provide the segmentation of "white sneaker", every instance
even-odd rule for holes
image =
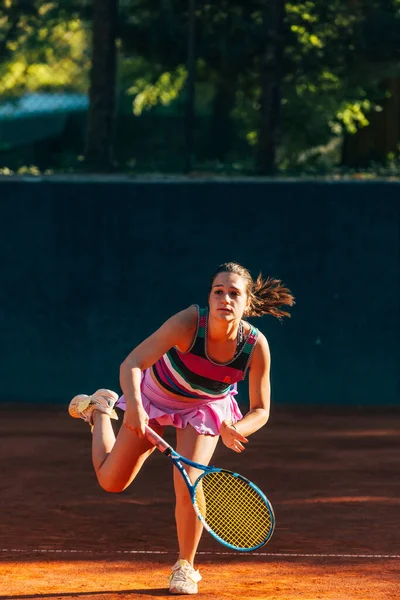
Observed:
[[[119,397],[115,392],[107,389],[98,389],[93,395],[89,396],[85,394],[81,394],[74,397],[70,402],[68,412],[74,418],[81,418],[93,427],[92,415],[94,410],[98,410],[108,415],[113,419],[118,420],[118,416],[114,409],[114,406]]]
[[[170,584],[169,591],[173,594],[196,594],[198,591],[197,583],[202,579],[200,573],[193,568],[187,560],[179,559],[172,568],[172,572],[170,578]]]

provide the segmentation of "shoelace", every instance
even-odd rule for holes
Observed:
[[[174,570],[171,575],[170,579],[174,578],[175,581],[180,582],[184,582],[190,579],[193,583],[197,583],[201,578],[200,574],[192,568],[188,566],[181,566]]]
[[[190,573],[188,569],[180,568],[173,573],[172,576],[175,581],[183,582],[190,578],[193,582],[193,580]]]

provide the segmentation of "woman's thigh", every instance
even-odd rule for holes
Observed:
[[[146,438],[141,439],[131,431],[126,428],[122,423],[117,434],[114,446],[104,462],[97,471],[97,475],[100,485],[108,491],[117,492],[121,491],[127,488],[139,472],[145,461],[151,454],[155,448]],[[163,427],[156,425],[151,426],[158,434],[162,436],[164,431]]]
[[[186,458],[203,465],[208,465],[213,455],[220,436],[201,435],[191,425],[187,425],[184,429],[176,429],[177,441],[177,452]],[[184,465],[186,470],[192,483],[203,471]],[[174,468],[174,479],[176,483],[183,481],[181,476]]]

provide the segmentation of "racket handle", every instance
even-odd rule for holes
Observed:
[[[145,427],[145,434],[148,440],[155,446],[163,453],[167,452],[172,451],[172,447],[151,428],[147,425]]]

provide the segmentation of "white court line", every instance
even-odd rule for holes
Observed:
[[[241,552],[224,552],[200,551],[196,553],[200,555],[219,556],[217,555],[233,556],[257,556],[285,558],[306,558],[310,557],[321,558],[352,558],[375,559],[399,559],[400,555],[394,554],[359,554],[323,553],[287,553]],[[44,549],[4,549],[0,548],[0,552],[7,553],[16,553],[63,554],[116,555],[124,555],[128,554],[135,555],[147,554],[154,555],[163,555],[176,554],[168,551],[146,550],[124,550],[104,551],[84,550]]]

